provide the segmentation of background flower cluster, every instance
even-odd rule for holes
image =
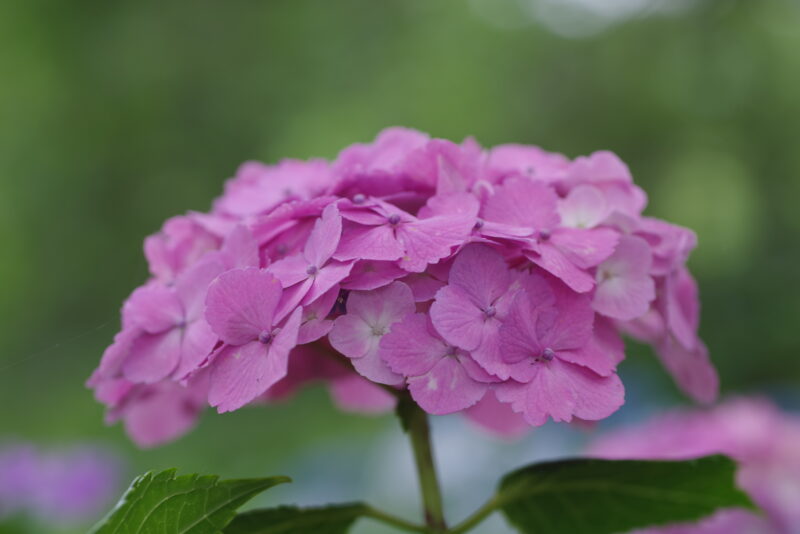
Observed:
[[[697,335],[699,308],[696,283],[684,265],[697,240],[690,230],[642,215],[647,195],[633,183],[627,166],[609,151],[572,160],[531,146],[503,145],[484,150],[472,138],[457,144],[396,127],[382,132],[373,143],[348,146],[333,162],[285,160],[276,165],[245,162],[209,211],[170,218],[144,245],[152,277],[129,297],[122,309],[122,327],[88,383],[108,409],[109,420],[123,420],[130,435],[141,445],[154,445],[185,433],[208,404],[222,412],[286,396],[310,380],[327,382],[334,400],[343,409],[372,412],[392,408],[396,391],[406,388],[423,409],[432,414],[461,412],[491,430],[510,435],[546,421],[602,420],[624,403],[624,390],[615,368],[624,359],[623,333],[653,345],[666,369],[689,396],[704,403],[715,399],[718,384],[705,347]]]

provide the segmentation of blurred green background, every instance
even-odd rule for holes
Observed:
[[[102,409],[82,385],[118,327],[118,308],[127,294],[147,276],[140,242],[172,214],[206,209],[240,162],[251,158],[272,162],[284,157],[332,157],[348,143],[371,140],[383,126],[405,125],[458,141],[469,134],[485,145],[509,142],[531,143],[572,156],[610,148],[628,162],[638,183],[650,193],[649,213],[696,229],[701,242],[690,263],[700,282],[703,302],[702,332],[721,375],[724,392],[768,392],[791,404],[800,378],[798,322],[800,318],[800,148],[800,2],[787,0],[550,0],[242,1],[130,2],[15,0],[0,2],[0,407],[0,440],[14,438],[55,445],[87,440],[110,443],[129,458],[130,473],[167,466],[233,475],[282,472],[286,462],[334,442],[357,455],[361,442],[395,430],[392,418],[362,418],[336,413],[321,391],[309,391],[284,406],[245,410],[224,416],[207,415],[193,435],[153,451],[136,451],[118,427],[104,427]],[[631,346],[631,358],[622,367],[631,392],[646,389],[664,404],[684,402],[646,349]]]

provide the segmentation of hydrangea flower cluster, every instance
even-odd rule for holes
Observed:
[[[94,520],[119,488],[121,480],[121,465],[119,459],[109,452],[94,446],[77,446],[69,450],[45,452],[28,443],[13,443],[0,447],[0,522],[9,517],[23,515],[54,527],[60,527]]]
[[[665,459],[682,460],[713,454],[727,454],[739,462],[737,484],[746,490],[763,512],[759,513],[735,509],[722,510],[696,524],[663,527],[636,532],[643,534],[726,534],[730,533],[789,534],[796,532],[800,519],[800,456],[800,417],[784,413],[767,400],[758,398],[737,398],[728,401],[710,410],[676,411],[659,416],[641,425],[616,431],[598,439],[590,448],[591,455],[612,459]]]
[[[472,138],[457,144],[405,128],[384,130],[373,143],[349,146],[332,162],[286,160],[278,164],[244,163],[209,213],[191,213],[168,220],[160,232],[147,238],[144,246],[152,277],[126,300],[122,310],[122,327],[88,383],[107,407],[109,420],[123,420],[132,438],[147,447],[187,432],[207,404],[222,412],[285,397],[312,380],[326,382],[336,403],[346,410],[377,412],[392,408],[396,392],[405,390],[430,414],[461,413],[491,430],[510,436],[547,421],[600,420],[622,406],[625,392],[615,369],[625,356],[621,332],[652,344],[679,386],[698,402],[714,400],[718,381],[698,332],[697,286],[684,264],[697,239],[690,230],[642,215],[647,196],[633,182],[627,166],[611,152],[599,152],[573,160],[532,146],[504,145],[484,150]]]

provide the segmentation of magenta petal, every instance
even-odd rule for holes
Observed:
[[[461,250],[453,263],[449,276],[449,284],[459,287],[470,295],[477,304],[484,307],[491,304],[508,290],[510,279],[509,270],[503,257],[490,247],[482,245],[469,245]]]
[[[401,281],[410,287],[414,297],[415,302],[426,302],[432,300],[435,296],[438,290],[445,286],[445,283],[433,277],[426,271],[421,273],[411,273],[404,277]]]
[[[402,319],[408,314],[415,311],[413,295],[409,287],[401,282],[394,282],[389,285],[370,292],[355,291],[350,293],[346,305],[348,314],[357,315],[372,325],[381,328],[385,328]]]
[[[327,335],[331,331],[334,321],[327,319],[339,295],[339,290],[336,286],[312,304],[303,308],[303,312],[300,329],[298,335],[298,344],[306,344],[317,340]]]
[[[597,285],[593,305],[596,310],[606,316],[622,320],[631,320],[646,313],[655,297],[655,285],[649,273],[652,262],[651,250],[647,242],[642,238],[630,236],[623,236],[614,254],[599,266],[597,272]]]
[[[335,252],[340,240],[342,232],[342,219],[335,204],[331,204],[325,208],[320,219],[317,220],[305,245],[303,254],[310,264],[320,268]]]
[[[325,266],[321,268],[313,278],[313,283],[310,289],[303,299],[301,304],[307,305],[312,303],[325,294],[332,288],[348,276],[352,268],[353,262],[348,262],[344,263],[336,261],[331,261]]]
[[[413,399],[427,412],[433,414],[446,414],[460,411],[477,403],[484,395],[488,387],[486,384],[477,382],[471,379],[456,358],[450,357],[443,357],[425,375],[408,378],[408,387]]]
[[[650,309],[650,303],[655,297],[655,286],[652,278],[648,275],[636,275],[628,277],[616,277],[605,280],[597,285],[593,303],[594,309],[605,316],[621,320],[632,320],[645,314]]]
[[[298,308],[289,318],[285,325],[268,345],[255,341],[236,347],[226,346],[214,359],[211,377],[211,385],[209,393],[209,404],[216,407],[220,413],[236,410],[260,396],[287,374],[289,353],[296,344],[301,312]]]
[[[596,320],[594,326],[594,332],[588,343],[579,349],[558,351],[558,357],[563,360],[586,367],[602,376],[608,376],[614,373],[618,364],[624,359],[624,344],[621,338],[609,320]]]
[[[719,380],[716,370],[710,360],[705,345],[698,340],[695,350],[688,350],[675,340],[669,338],[663,342],[659,344],[657,352],[662,363],[671,375],[682,391],[698,402],[705,404],[713,403],[719,395]]]
[[[573,349],[581,347],[588,342],[591,336],[594,318],[594,314],[589,297],[585,294],[579,294],[572,291],[561,284],[556,283],[552,285],[553,292],[556,298],[555,305],[557,316],[549,326],[547,332],[539,332],[539,340],[543,346],[555,349]]]
[[[537,230],[550,229],[556,226],[560,220],[557,211],[557,196],[553,189],[544,182],[534,181],[527,178],[515,177],[506,180],[486,202],[481,214],[486,220],[521,227],[529,227]]]
[[[579,185],[571,190],[566,197],[559,204],[559,212],[563,226],[575,228],[593,228],[602,222],[611,213],[611,208],[607,202],[605,197],[599,188],[589,185]]]
[[[267,357],[267,346],[255,341],[238,346],[227,346],[215,355],[210,378],[209,404],[217,408],[219,413],[236,410],[248,403],[266,391],[277,379],[269,374],[274,370]]]
[[[356,259],[377,260],[386,260],[391,261],[400,259],[403,255],[403,245],[395,238],[394,231],[389,225],[385,224],[377,226],[364,226],[353,224],[346,225],[337,251],[333,257],[338,260],[343,261]]]
[[[174,328],[163,333],[157,334],[150,334],[144,333],[133,342],[128,357],[122,367],[125,377],[133,382],[144,383],[152,383],[160,381],[174,371],[180,360],[181,352],[181,341],[182,333],[180,329]]]
[[[185,378],[188,374],[200,367],[200,366],[211,353],[218,340],[217,336],[205,320],[200,319],[186,326],[183,336],[181,348],[181,356],[179,365],[173,373],[173,377],[178,380]]]
[[[173,440],[189,431],[195,424],[204,406],[195,398],[197,394],[189,388],[185,388],[177,384],[167,382],[154,386],[155,390],[139,398],[125,410],[124,417],[126,432],[137,445],[144,448],[150,448]]]
[[[426,374],[447,352],[448,348],[444,341],[433,335],[429,329],[428,317],[424,314],[417,313],[407,315],[403,320],[393,325],[391,331],[381,339],[379,351],[380,356],[394,372],[407,376],[416,376]]]
[[[208,289],[212,281],[225,270],[221,261],[212,257],[208,259],[204,258],[178,277],[175,284],[175,290],[183,306],[185,321],[190,322],[202,316]]]
[[[428,264],[437,262],[451,253],[452,247],[463,244],[469,236],[474,224],[474,218],[462,214],[450,216],[439,216],[400,225],[397,229],[397,240],[403,244],[404,254],[400,262],[401,267],[411,272],[422,272]]]
[[[301,254],[296,254],[285,258],[277,260],[270,264],[267,270],[275,276],[280,281],[283,288],[287,288],[304,280],[309,277],[307,270],[310,264]]]
[[[395,396],[361,376],[353,373],[331,381],[330,386],[330,393],[337,406],[344,411],[368,414],[384,413],[393,409],[396,404]]]
[[[612,255],[619,240],[619,234],[615,231],[607,228],[585,229],[561,228],[553,232],[550,242],[560,250],[568,260],[581,269],[586,269],[596,266]]]
[[[365,260],[356,262],[348,277],[341,282],[342,289],[351,290],[370,290],[379,288],[387,285],[397,279],[407,275],[407,271],[403,270],[393,262],[369,260]]]
[[[521,414],[515,413],[509,404],[499,402],[494,391],[488,391],[480,401],[465,411],[464,415],[475,424],[501,437],[512,439],[520,437],[530,430],[530,426]]]
[[[487,326],[491,327],[492,323],[496,323],[495,319],[486,317],[467,292],[460,287],[449,285],[441,289],[436,295],[436,299],[431,306],[430,313],[431,319],[436,329],[448,342],[465,350],[474,350],[479,346],[484,336],[484,330]]]
[[[214,331],[224,342],[233,345],[240,345],[257,338],[261,332],[271,328],[275,309],[282,293],[280,282],[271,273],[254,268],[230,270],[221,275],[211,284],[206,301],[206,318]]]
[[[540,255],[532,254],[525,254],[531,261],[563,281],[572,289],[577,292],[582,293],[590,291],[594,286],[594,279],[587,273],[579,268],[568,259],[563,253],[550,243],[541,243]]]
[[[184,320],[184,312],[180,301],[172,288],[151,284],[139,288],[134,291],[124,306],[123,313],[127,320],[148,332],[154,334],[170,329]]]
[[[376,347],[379,340],[374,338],[371,326],[360,317],[353,314],[347,314],[337,318],[334,322],[333,327],[329,335],[329,341],[335,350],[350,358],[361,358]]]
[[[563,361],[557,359],[541,365],[533,380],[527,384],[508,382],[497,386],[498,399],[504,402],[510,402],[515,411],[523,413],[527,421],[535,427],[545,423],[548,417],[556,421],[570,422],[573,416],[588,420],[597,420],[605,418],[618,409],[624,402],[624,390],[621,382],[617,376],[601,377],[589,370]]]
[[[361,375],[376,383],[388,385],[397,386],[403,383],[403,378],[399,375],[393,372],[382,359],[377,345],[375,345],[363,357],[352,360],[352,364],[355,370]]]

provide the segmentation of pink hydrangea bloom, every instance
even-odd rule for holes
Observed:
[[[612,333],[610,341],[600,340],[593,330],[594,315],[588,297],[570,291],[561,283],[552,281],[533,273],[525,280],[524,290],[516,296],[512,307],[500,330],[501,348],[500,353],[511,379],[498,386],[497,394],[501,401],[510,402],[515,411],[523,413],[530,424],[541,425],[550,417],[557,421],[571,421],[573,416],[586,420],[597,420],[607,417],[623,404],[624,394],[622,383],[614,372],[617,363],[623,356],[620,345],[614,342]]]
[[[481,368],[468,353],[444,341],[435,330],[427,315],[417,313],[406,315],[404,319],[392,327],[391,331],[381,339],[379,353],[381,358],[395,372],[405,377],[412,397],[426,411],[433,414],[445,414],[460,411],[473,405],[483,397],[494,378]]]
[[[230,270],[216,279],[209,289],[206,304],[206,317],[212,328],[224,345],[215,352],[211,365],[209,403],[221,412],[234,410],[253,400],[286,375],[289,351],[296,345],[302,310],[297,307],[281,326],[275,323],[275,312],[282,294],[279,281],[268,272],[254,268]]]
[[[370,143],[348,146],[333,160],[285,160],[273,166],[251,161],[241,166],[209,213],[191,213],[171,219],[144,244],[151,276],[123,306],[122,327],[87,383],[108,409],[108,420],[122,420],[137,443],[148,447],[186,432],[209,404],[223,413],[252,403],[275,402],[312,383],[325,383],[339,408],[375,414],[392,408],[398,395],[409,395],[431,414],[458,412],[491,431],[511,437],[550,418],[560,421],[602,419],[623,403],[623,387],[615,371],[625,355],[621,332],[651,344],[678,386],[698,402],[715,399],[719,381],[699,334],[699,303],[696,285],[685,265],[697,237],[689,230],[642,215],[647,196],[633,182],[629,168],[613,153],[601,151],[574,160],[532,146],[506,145],[484,149],[472,138],[457,144],[405,128],[389,128]]]
[[[612,432],[595,440],[588,449],[591,454],[600,457],[616,459],[688,459],[716,453],[729,455],[738,461],[737,482],[765,513],[761,514],[735,509],[722,510],[696,524],[679,525],[643,530],[640,534],[718,534],[738,532],[751,532],[761,534],[791,534],[800,524],[800,509],[797,504],[800,493],[800,450],[796,447],[800,436],[800,417],[782,412],[765,399],[751,398],[740,398],[730,400],[710,410],[676,411],[658,416],[642,424]]]
[[[360,374],[373,381],[384,384],[397,385],[403,382],[402,376],[391,371],[379,354],[379,345],[383,336],[389,333],[394,324],[415,311],[414,300],[410,288],[403,283],[395,282],[388,286],[369,292],[351,292],[347,301],[347,313],[336,319],[329,336],[330,342],[334,349],[351,359],[355,368]]]

